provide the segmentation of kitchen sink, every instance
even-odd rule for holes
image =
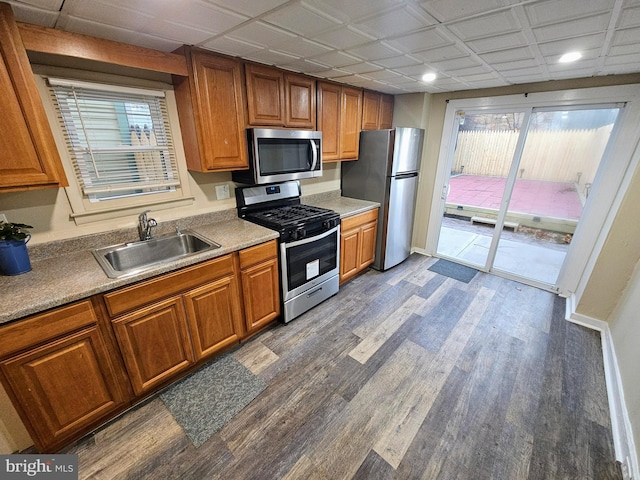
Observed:
[[[109,278],[118,278],[135,274],[171,261],[187,257],[221,247],[221,245],[190,230],[186,230],[159,236],[146,240],[114,245],[93,250],[92,253]]]

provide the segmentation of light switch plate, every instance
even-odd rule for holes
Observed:
[[[220,185],[216,185],[215,188],[216,194],[216,198],[217,200],[221,200],[230,198],[230,194],[229,185],[227,184],[222,184]]]

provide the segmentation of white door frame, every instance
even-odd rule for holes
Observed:
[[[452,143],[454,139],[454,118],[457,111],[471,110],[476,111],[507,108],[518,109],[547,106],[567,106],[626,102],[626,107],[621,111],[618,121],[605,151],[592,188],[563,267],[557,282],[558,292],[563,296],[575,295],[574,299],[577,303],[592,272],[609,230],[612,220],[616,213],[631,177],[640,159],[640,155],[634,155],[640,138],[640,84],[615,86],[492,97],[474,98],[449,101],[445,115],[425,249],[427,254],[436,255],[441,218],[445,202],[442,192],[449,174]]]

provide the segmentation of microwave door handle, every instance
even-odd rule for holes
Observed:
[[[312,159],[310,168],[312,172],[313,171],[317,168],[316,167],[318,159],[318,154],[317,147],[313,139],[310,139],[311,148],[312,154]]]

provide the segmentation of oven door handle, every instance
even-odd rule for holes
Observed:
[[[337,232],[338,236],[340,235],[340,225],[337,226],[320,234],[308,237],[300,240],[296,240],[288,242],[281,243],[281,247],[283,252],[288,248],[302,245],[316,241],[320,240],[336,232]]]
[[[311,156],[311,161],[310,170],[313,171],[317,168],[316,167],[318,160],[318,152],[317,147],[313,139],[310,139],[311,151],[312,155]]]

